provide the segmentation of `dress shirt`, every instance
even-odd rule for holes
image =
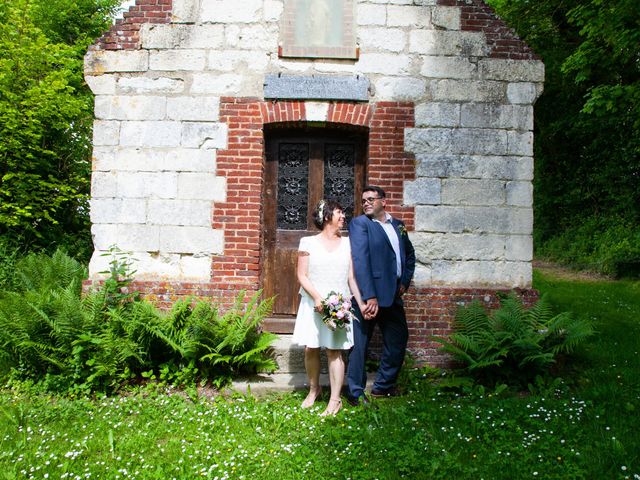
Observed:
[[[392,223],[392,218],[389,213],[385,212],[385,220],[386,221],[382,222],[374,218],[373,221],[378,222],[383,228],[389,240],[394,251],[396,257],[397,273],[397,278],[401,278],[401,262],[400,253],[399,238],[395,228]]]

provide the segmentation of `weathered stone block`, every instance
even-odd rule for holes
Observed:
[[[460,125],[460,104],[455,103],[433,102],[418,104],[415,109],[415,121],[416,127],[456,127]]]
[[[387,101],[397,101],[416,100],[423,97],[426,89],[426,82],[420,78],[404,77],[383,77],[375,81],[375,98]]]
[[[92,165],[92,171],[108,171],[116,168],[115,155],[115,151],[117,147],[112,146],[108,146],[102,147],[96,146],[93,148]]]
[[[254,50],[258,45],[268,51],[272,51],[277,49],[278,43],[278,31],[275,24],[257,25],[244,26],[237,28],[227,28],[225,31],[225,42],[229,47],[250,50]]]
[[[96,250],[108,251],[111,246],[117,244],[117,225],[113,224],[92,224],[91,230],[93,245]]]
[[[533,226],[533,216],[531,208],[497,207],[468,206],[463,208],[464,232],[483,233],[512,234],[531,234]]]
[[[458,129],[436,128],[407,128],[405,132],[405,150],[417,154],[470,154],[493,155],[507,155],[507,132],[503,130],[489,129]]]
[[[510,155],[533,156],[533,132],[527,132],[511,131],[507,131],[507,136],[508,148],[507,153]]]
[[[120,132],[121,122],[117,121],[95,120],[93,126],[93,146],[101,146],[118,145]]]
[[[478,102],[501,103],[505,97],[505,82],[483,81],[443,79],[429,82],[429,89],[431,93],[431,97],[434,101],[451,102]]]
[[[357,7],[357,23],[360,25],[385,25],[387,18],[386,7],[382,5],[359,4]]]
[[[315,121],[324,122],[327,120],[329,107],[330,104],[327,102],[318,102],[306,101],[305,104],[305,109],[306,117],[307,121]]]
[[[101,198],[90,199],[90,221],[95,224],[144,223],[146,220],[146,202],[142,199]]]
[[[84,62],[84,70],[86,75],[99,75],[109,72],[143,72],[148,70],[149,66],[149,53],[145,50],[109,51],[111,50],[91,50],[85,55]]]
[[[114,75],[110,75],[106,74],[104,75],[86,75],[85,80],[94,95],[110,95],[115,93],[116,89],[116,81],[117,77]]]
[[[492,235],[427,233],[417,232],[411,238],[416,251],[416,260],[421,263],[429,263],[435,260],[505,260],[505,241],[508,236],[500,235]]]
[[[148,201],[148,223],[160,225],[174,225],[201,226],[210,227],[212,219],[212,205],[211,201],[192,200],[168,200],[152,199]]]
[[[512,180],[531,180],[533,176],[533,159],[529,157],[479,156],[455,155],[421,154],[416,156],[417,164],[416,172],[419,177],[435,177],[482,178]]]
[[[193,74],[193,78],[191,88],[191,93],[200,94],[234,95],[239,94],[242,85],[243,79],[242,75],[238,74],[225,74],[203,73],[201,74]]]
[[[387,25],[391,27],[404,27],[413,26],[421,28],[429,28],[431,21],[431,10],[420,6],[406,5],[401,6],[389,5],[387,8]]]
[[[182,96],[167,99],[167,117],[172,120],[209,121],[217,121],[219,118],[219,110],[220,100],[218,96]]]
[[[265,70],[269,62],[269,55],[264,51],[236,50],[227,50],[221,51],[210,51],[208,55],[208,70],[212,70],[228,72],[236,71],[240,68],[248,68],[252,71],[260,71]]]
[[[263,0],[243,0],[240,5],[237,0],[218,0],[214,2],[210,1],[205,1],[201,2],[200,13],[200,21],[204,23],[248,23],[259,22],[261,18],[261,11]]]
[[[544,82],[545,72],[544,64],[538,60],[519,60],[497,59],[487,59],[480,59],[479,65],[482,78],[493,80],[498,80],[514,82]]]
[[[123,121],[120,130],[120,145],[126,147],[176,147],[180,145],[180,141],[182,130],[181,122],[167,121]]]
[[[376,73],[388,75],[406,75],[409,71],[411,61],[409,56],[405,55],[397,54],[367,53],[362,53],[356,67],[363,73]]]
[[[138,172],[156,172],[161,170],[162,160],[166,156],[167,149],[157,148],[119,148],[114,153],[114,169],[123,172],[129,171]]]
[[[533,240],[531,235],[511,235],[506,238],[505,253],[506,260],[513,261],[519,261],[530,262],[533,258]]]
[[[265,21],[270,22],[275,22],[279,20],[284,8],[283,1],[281,0],[265,0],[263,10],[263,17]]]
[[[161,120],[165,118],[166,114],[166,107],[167,99],[163,96],[105,96],[101,95],[95,97],[95,107],[94,111],[96,118],[101,119],[130,120]]]
[[[462,232],[464,227],[464,211],[462,207],[439,206],[418,206],[415,207],[415,227],[416,231],[433,232]]]
[[[171,149],[163,159],[160,169],[168,171],[209,173],[214,174],[216,170],[216,150],[191,149],[181,148],[179,149]]]
[[[118,224],[117,229],[117,246],[123,250],[130,250],[138,252],[158,252],[160,245],[160,227],[155,225],[133,224]]]
[[[178,189],[178,173],[174,172],[118,172],[117,178],[118,196],[125,198],[156,198],[167,199],[176,198]]]
[[[465,57],[478,56],[482,57],[488,55],[488,48],[486,44],[484,34],[480,32],[452,31],[439,30],[414,30],[410,32],[409,43],[409,51],[415,53],[437,56],[460,56]]]
[[[525,130],[533,130],[533,107],[521,105],[499,105],[491,103],[471,103],[469,104],[463,104],[461,108],[461,125],[465,127],[498,128]]]
[[[414,205],[418,204],[423,205],[435,205],[441,203],[441,180],[437,178],[419,178],[413,181],[404,181],[404,205]]]
[[[507,98],[510,104],[534,104],[540,93],[542,93],[542,87],[538,88],[535,83],[509,83],[507,87]]]
[[[117,193],[117,189],[116,176],[115,172],[107,172],[93,171],[91,178],[91,198],[105,198],[116,197]]]
[[[142,77],[120,77],[117,82],[118,90],[123,93],[140,94],[153,93],[157,94],[170,93],[180,93],[184,91],[184,80],[179,78],[168,78],[164,77],[160,78]]]
[[[529,263],[519,262],[466,261],[437,261],[432,263],[432,284],[437,285],[462,286],[483,286],[517,288],[525,288],[531,286],[531,267]]]
[[[405,32],[403,30],[395,28],[372,28],[363,27],[358,30],[358,36],[360,39],[360,47],[367,50],[384,50],[398,52],[404,50],[407,41]]]
[[[186,25],[164,24],[143,24],[140,33],[142,48],[151,49],[199,49],[222,48],[224,41],[224,25]]]
[[[216,149],[226,148],[227,140],[227,132],[228,128],[226,124],[210,122],[183,122],[182,127],[181,146],[191,148]]]
[[[449,30],[460,30],[461,26],[460,17],[461,11],[459,7],[437,6],[432,9],[431,18],[431,22],[434,27]]]
[[[447,205],[501,205],[505,203],[505,183],[499,180],[479,179],[442,179],[442,204]]]
[[[226,198],[226,178],[213,175],[215,174],[193,173],[184,172],[178,175],[178,198],[182,199],[207,200],[217,202],[223,202]]]
[[[206,53],[202,50],[163,50],[159,51],[151,51],[149,59],[150,69],[158,71],[197,71],[204,70],[206,63]]]
[[[224,250],[224,233],[220,230],[214,230],[209,227],[179,226],[164,226],[160,228],[160,250],[164,252],[186,254],[184,253],[199,254],[222,254]]]
[[[197,21],[199,8],[199,0],[172,0],[172,7],[171,11],[172,15],[172,23],[194,23]]]
[[[466,58],[428,56],[423,57],[420,73],[426,77],[437,78],[462,79],[469,79],[476,78],[477,74],[477,66]]]
[[[180,271],[181,277],[185,279],[204,280],[209,280],[211,276],[212,259],[211,256],[205,255],[201,256],[187,255],[181,255],[180,260]]]
[[[180,255],[155,252],[151,253],[145,252],[137,252],[133,255],[134,259],[132,267],[136,272],[135,276],[137,280],[160,280],[179,279],[181,274],[180,265]]]
[[[533,203],[533,186],[531,182],[527,181],[519,181],[517,182],[507,182],[506,187],[506,198],[507,204],[515,206],[531,207]]]

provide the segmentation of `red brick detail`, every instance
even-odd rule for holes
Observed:
[[[450,359],[439,350],[440,345],[431,338],[448,336],[452,331],[452,323],[459,307],[470,304],[473,300],[478,300],[488,309],[496,309],[499,305],[499,295],[511,292],[513,290],[480,288],[410,287],[404,298],[405,307],[409,329],[409,340],[408,349],[420,363],[424,362],[434,366],[449,366]],[[525,307],[530,307],[539,299],[539,293],[533,289],[516,289],[515,293],[521,298]]]
[[[97,50],[135,50],[140,48],[140,44],[139,31],[142,24],[149,23],[154,23],[159,24],[171,22],[172,0],[136,0],[135,5],[131,6],[128,11],[123,13],[123,18],[116,20],[114,25],[99,39],[94,44],[91,48]]]
[[[490,50],[489,57],[494,58],[522,60],[540,60],[539,56],[535,54],[527,44],[519,38],[517,34],[498,17],[491,7],[481,0],[437,0],[437,5],[450,6],[456,6],[461,8],[461,30],[466,31],[479,31],[484,33]]]
[[[409,231],[414,230],[414,207],[403,206],[403,193],[404,181],[415,179],[415,156],[404,151],[404,129],[414,127],[414,107],[412,102],[377,102],[374,107],[370,122],[368,158],[368,183],[381,186],[385,190],[387,198],[387,209],[392,215],[396,216],[404,221]]]

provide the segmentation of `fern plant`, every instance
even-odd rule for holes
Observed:
[[[13,292],[0,292],[0,365],[5,375],[11,368],[21,376],[44,382],[46,388],[87,391],[117,389],[123,381],[144,376],[183,381],[208,380],[221,387],[234,376],[243,373],[275,370],[276,363],[268,354],[275,335],[260,331],[260,325],[272,307],[272,299],[260,301],[261,292],[256,292],[248,301],[244,291],[239,294],[233,307],[222,315],[209,302],[178,301],[169,312],[161,311],[148,301],[141,300],[137,292],[129,292],[131,274],[128,264],[117,251],[111,266],[110,279],[99,288],[81,297],[81,283],[86,271],[80,264],[60,251],[50,257],[39,255],[30,256],[19,262],[16,269],[17,289]]]
[[[500,382],[524,387],[538,375],[546,373],[561,354],[570,354],[593,334],[593,326],[588,320],[573,318],[569,312],[555,314],[545,296],[529,309],[525,309],[518,298],[511,295],[501,300],[500,308],[488,314],[479,301],[474,301],[468,306],[458,310],[453,327],[453,332],[447,339],[435,338],[442,346],[442,350],[452,355],[464,374],[472,376],[482,383],[493,385]]]

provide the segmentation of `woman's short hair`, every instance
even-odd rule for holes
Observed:
[[[344,210],[340,203],[334,200],[330,199],[322,199],[316,206],[313,213],[313,220],[315,225],[318,229],[323,230],[325,225],[330,222],[333,218],[333,213],[335,209]]]

